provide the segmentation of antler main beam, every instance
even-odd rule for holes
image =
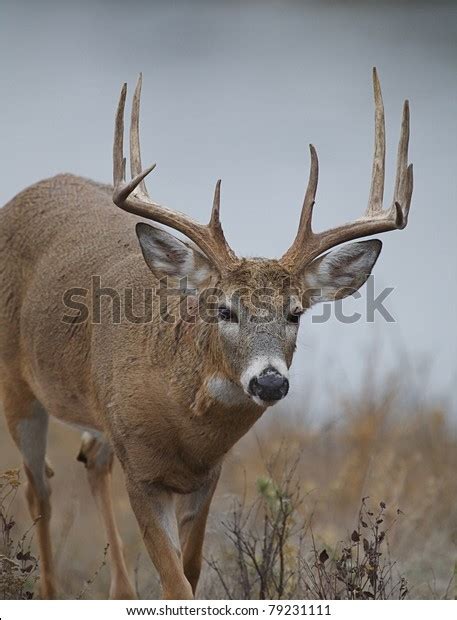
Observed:
[[[385,123],[381,87],[375,67],[373,73],[373,82],[375,106],[375,143],[371,185],[368,206],[364,216],[350,223],[319,233],[312,232],[312,216],[318,179],[318,160],[315,148],[310,144],[311,159],[310,177],[304,201],[297,235],[292,245],[281,259],[282,264],[292,271],[300,271],[315,258],[336,245],[359,238],[406,227],[413,189],[413,165],[408,163],[409,123],[409,105],[407,100],[404,104],[400,139],[398,148],[396,177],[393,202],[391,207],[385,210],[382,208],[383,201],[385,171]]]
[[[183,213],[169,209],[152,201],[148,194],[144,180],[147,175],[155,168],[155,164],[142,171],[139,135],[139,119],[142,78],[140,74],[133,98],[130,131],[130,164],[132,180],[126,182],[126,161],[123,153],[124,131],[124,115],[127,90],[127,84],[123,85],[116,114],[114,144],[113,149],[113,202],[124,210],[137,215],[163,224],[181,232],[194,242],[220,271],[224,271],[232,264],[238,260],[226,241],[219,218],[220,204],[220,180],[216,185],[210,222],[206,225],[198,223]]]

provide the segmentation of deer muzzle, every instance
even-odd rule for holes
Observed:
[[[249,391],[251,395],[264,402],[269,403],[275,402],[280,400],[286,396],[289,390],[289,380],[272,367],[268,367],[260,374],[252,378],[249,383]]]

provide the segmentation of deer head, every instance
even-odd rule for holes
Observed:
[[[413,189],[413,167],[407,162],[409,135],[409,102],[404,103],[394,194],[391,207],[383,209],[385,166],[385,120],[380,84],[374,68],[373,75],[375,110],[375,143],[371,186],[367,210],[360,219],[317,234],[312,228],[312,216],[318,181],[318,160],[315,148],[310,144],[311,161],[310,174],[297,233],[292,245],[279,260],[259,258],[247,259],[237,257],[226,241],[220,221],[220,180],[216,185],[211,215],[208,225],[198,223],[186,215],[153,202],[149,197],[144,180],[156,165],[142,171],[139,140],[139,111],[141,88],[141,75],[133,99],[130,133],[130,154],[131,180],[126,182],[126,161],[123,155],[124,113],[126,94],[126,84],[122,89],[116,116],[114,147],[114,202],[119,208],[182,232],[192,243],[180,240],[162,228],[138,222],[136,229],[144,260],[156,277],[170,276],[189,279],[194,287],[200,290],[209,283],[219,291],[216,326],[218,358],[225,377],[242,387],[246,394],[261,406],[267,406],[283,398],[288,392],[288,370],[292,360],[301,315],[315,303],[343,298],[361,287],[367,279],[380,253],[382,245],[377,239],[348,244],[329,252],[335,246],[360,238],[406,227]]]

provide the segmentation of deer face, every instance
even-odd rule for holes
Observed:
[[[217,306],[219,346],[228,373],[233,381],[240,385],[246,394],[260,405],[270,405],[282,399],[287,395],[289,388],[288,372],[295,348],[300,316],[303,310],[299,288],[291,281],[290,274],[277,261],[256,259],[242,261],[238,266],[222,276],[219,285],[220,292]]]
[[[291,271],[277,260],[259,259],[242,259],[222,273],[196,249],[163,230],[141,223],[137,227],[137,233],[146,263],[156,277],[171,276],[185,279],[199,292],[200,317],[214,325],[217,336],[217,355],[221,373],[234,383],[240,386],[248,396],[261,406],[272,405],[286,396],[289,389],[288,373],[295,349],[301,315],[315,303],[341,298],[355,291],[365,282],[381,250],[381,243],[376,240],[350,244],[317,259],[299,273]]]
[[[380,253],[382,245],[377,239],[347,245],[314,261],[306,268],[297,274],[286,269],[279,261],[263,259],[244,260],[220,280],[221,297],[218,306],[220,348],[234,378],[251,398],[261,405],[271,405],[285,397],[289,389],[288,373],[295,350],[301,315],[318,302],[340,299],[354,292],[366,281]]]

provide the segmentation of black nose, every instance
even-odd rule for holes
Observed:
[[[283,398],[287,395],[289,388],[289,381],[274,368],[271,367],[264,370],[259,376],[252,378],[249,384],[249,390],[251,394],[266,402],[270,402],[277,401]]]

